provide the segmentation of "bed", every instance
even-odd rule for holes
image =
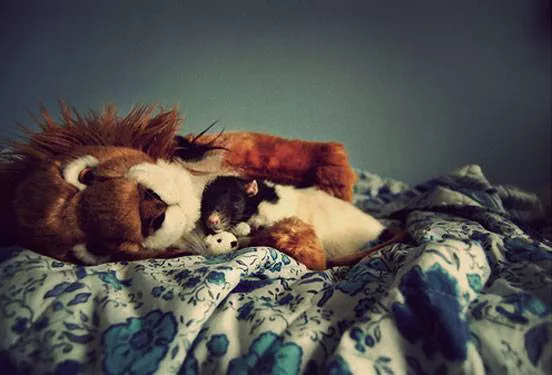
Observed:
[[[116,263],[87,267],[64,263],[16,246],[0,250],[0,362],[3,373],[42,374],[202,374],[302,374],[441,374],[452,373],[527,374],[550,373],[552,366],[552,247],[544,232],[534,228],[544,214],[536,197],[516,188],[491,185],[477,165],[468,165],[449,174],[412,186],[358,170],[359,179],[355,189],[355,204],[391,225],[405,227],[411,239],[385,248],[356,265],[314,272],[274,248],[245,248],[234,253],[210,258],[197,256]]]

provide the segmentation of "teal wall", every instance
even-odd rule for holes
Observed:
[[[153,102],[169,106],[177,103],[188,118],[184,131],[197,131],[218,118],[227,130],[245,129],[317,140],[336,140],[345,143],[355,166],[413,183],[448,171],[466,163],[480,163],[493,182],[514,184],[540,191],[550,180],[551,109],[550,64],[550,2],[531,0],[446,1],[126,1],[49,1],[3,1],[0,7],[1,54],[0,63],[0,112],[1,136],[11,135],[17,122],[30,124],[26,109],[35,109],[39,100],[52,107],[60,97],[82,110],[98,108],[110,100],[126,111],[132,103]]]

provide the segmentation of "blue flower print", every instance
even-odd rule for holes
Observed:
[[[477,274],[468,274],[467,277],[470,288],[476,292],[480,292],[483,286],[482,283],[481,277]]]
[[[165,291],[165,287],[163,286],[157,286],[153,288],[152,289],[151,293],[153,297],[157,297],[161,296],[161,294]]]
[[[302,349],[297,345],[293,343],[280,344],[280,340],[270,349],[271,350],[260,359],[260,374],[269,374],[298,375],[300,369],[302,357]]]
[[[79,282],[63,282],[56,284],[54,287],[44,294],[44,299],[53,297],[57,297],[63,294],[72,292],[79,289],[83,288],[85,286],[83,283]]]
[[[424,353],[430,358],[439,350],[447,360],[456,361],[465,360],[467,355],[467,343],[469,339],[469,329],[466,321],[461,318],[461,309],[458,299],[457,281],[450,276],[439,264],[435,264],[431,269],[425,272],[418,266],[413,267],[401,280],[399,288],[405,299],[405,304],[396,303],[392,304],[392,313],[400,333],[411,343],[422,341]]]
[[[114,289],[116,290],[120,290],[124,288],[122,287],[127,287],[131,286],[131,283],[132,279],[120,280],[118,279],[116,274],[115,271],[110,271],[108,272],[102,272],[98,273],[99,278],[105,283],[109,285]]]
[[[537,298],[527,293],[515,293],[504,297],[501,302],[506,306],[498,306],[495,308],[497,312],[505,317],[514,323],[525,324],[529,321],[525,315],[527,311],[539,317],[543,317],[550,314],[549,308],[541,301]],[[504,308],[509,306],[509,308]]]
[[[232,252],[215,256],[212,256],[205,258],[204,263],[210,265],[219,264],[223,264],[228,262],[232,260],[236,255],[236,253]]]
[[[177,328],[177,323],[172,313],[163,313],[159,310],[155,310],[140,318],[128,318],[126,322],[110,326],[104,333],[102,339],[102,344],[104,352],[103,370],[109,374],[153,374],[168,351],[169,346],[176,334]]]
[[[84,368],[82,364],[76,361],[72,360],[65,360],[57,365],[55,369],[54,375],[72,375],[83,374],[85,373]]]
[[[62,309],[63,309],[64,306],[62,302],[58,301],[56,301],[53,305],[53,309],[54,311],[58,311]]]
[[[240,320],[246,320],[250,317],[252,310],[253,312],[254,305],[253,301],[249,301],[238,309],[238,314],[239,312],[237,319]]]
[[[357,294],[363,287],[364,283],[360,281],[354,281],[352,282],[347,280],[339,283],[336,288],[337,289],[348,295],[353,296]]]
[[[541,324],[534,327],[527,332],[524,336],[524,345],[529,358],[532,364],[536,366],[539,360],[544,349],[549,342],[549,338],[548,329],[546,324]]]
[[[241,280],[237,286],[233,289],[233,293],[247,293],[257,289],[262,288],[273,283],[274,280],[270,279],[265,279],[261,278],[259,279],[245,279]]]
[[[278,257],[278,251],[277,251],[274,249],[273,248],[269,248],[269,252],[270,256],[272,259],[272,260],[276,260]]]
[[[178,373],[180,375],[195,375],[199,373],[198,368],[198,362],[193,353],[189,352],[180,369]]]
[[[383,266],[381,262],[369,261],[371,262],[362,263],[355,265],[348,273],[346,279],[338,283],[336,288],[344,293],[348,295],[353,296],[363,289],[364,286],[372,282],[377,282],[379,279],[372,274],[373,272],[380,273]]]
[[[229,341],[226,335],[222,334],[216,334],[218,335],[213,335],[207,344],[207,348],[211,356],[217,357],[221,357],[225,355],[227,351],[229,345]]]
[[[212,271],[208,273],[207,277],[207,281],[214,284],[220,285],[225,283],[225,274],[222,272],[216,271]]]
[[[174,296],[172,290],[170,290],[162,296],[163,299],[167,301],[172,300]]]
[[[290,257],[285,254],[282,254],[282,263],[285,265],[289,265],[291,262]]]
[[[290,304],[291,300],[292,302],[294,298],[293,295],[288,293],[286,295],[279,299],[277,303],[280,305],[286,305]]]
[[[552,260],[552,253],[543,250],[536,244],[526,239],[514,237],[515,238],[504,238],[504,245],[506,249],[505,255],[508,261],[513,262],[530,261],[535,262],[548,260]]]
[[[274,263],[267,262],[265,265],[265,269],[266,269],[273,272],[280,272],[282,269],[282,262],[272,262]]]
[[[28,328],[29,324],[29,319],[24,317],[17,317],[16,320],[15,324],[11,326],[12,331],[18,334],[21,334]]]
[[[191,272],[188,270],[183,270],[179,272],[174,276],[175,280],[175,281],[179,283],[185,279],[190,276]]]
[[[201,278],[197,276],[196,276],[189,279],[184,283],[184,287],[188,288],[192,288],[196,286],[201,280]]]
[[[86,277],[87,276],[87,272],[85,267],[81,266],[77,266],[79,267],[75,268],[75,275],[76,275],[78,279],[82,279]]]
[[[358,318],[362,317],[375,303],[376,302],[374,298],[368,297],[369,298],[364,298],[358,301],[358,302],[354,309],[355,313],[355,316]]]
[[[355,349],[362,353],[366,351],[366,346],[370,347],[374,346],[376,342],[373,336],[364,332],[363,330],[357,327],[354,327],[350,330],[349,335],[355,342]]]
[[[38,331],[40,331],[47,327],[49,323],[49,319],[48,316],[43,316],[34,323],[34,329]]]
[[[259,374],[271,374],[294,375],[299,374],[303,354],[301,348],[293,343],[282,343],[282,339],[273,332],[264,332],[254,340],[249,349],[247,354],[232,360],[229,365],[228,374],[232,375],[252,373]]]
[[[202,266],[204,267],[197,268],[196,271],[197,273],[204,274],[208,271],[209,271],[209,267]]]
[[[327,369],[326,373],[330,375],[352,375],[352,373],[347,363],[342,357],[338,355],[335,358],[327,367]]]

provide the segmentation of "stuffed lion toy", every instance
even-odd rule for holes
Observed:
[[[16,244],[63,261],[89,265],[118,260],[131,260],[155,257],[170,257],[185,254],[187,249],[178,247],[179,239],[193,229],[199,217],[201,197],[204,186],[217,175],[235,175],[247,178],[269,178],[274,182],[305,186],[316,186],[339,198],[351,200],[355,176],[341,144],[290,140],[264,134],[242,132],[214,135],[203,132],[198,135],[178,136],[182,120],[176,111],[145,105],[135,107],[125,116],[119,116],[114,107],[108,105],[102,113],[91,112],[83,116],[62,103],[59,121],[55,119],[42,107],[38,130],[24,130],[24,138],[11,144],[0,160],[0,197],[0,245]],[[275,224],[252,242],[257,245],[275,246],[314,269],[324,269],[327,265],[323,250],[311,227],[297,219]]]

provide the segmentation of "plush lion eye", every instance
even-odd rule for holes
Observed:
[[[158,194],[151,189],[150,190],[149,188],[144,191],[144,199],[149,200],[151,200],[162,201],[162,200]]]
[[[90,155],[85,155],[74,160],[65,165],[62,169],[62,176],[67,182],[82,191],[95,180],[95,173],[94,169],[99,163],[98,159]]]
[[[151,221],[151,226],[153,230],[158,230],[162,225],[165,219],[165,214],[164,212],[162,213]]]
[[[90,185],[94,182],[96,176],[95,174],[95,170],[92,168],[89,167],[82,169],[78,176],[78,181],[85,185],[89,186]]]

